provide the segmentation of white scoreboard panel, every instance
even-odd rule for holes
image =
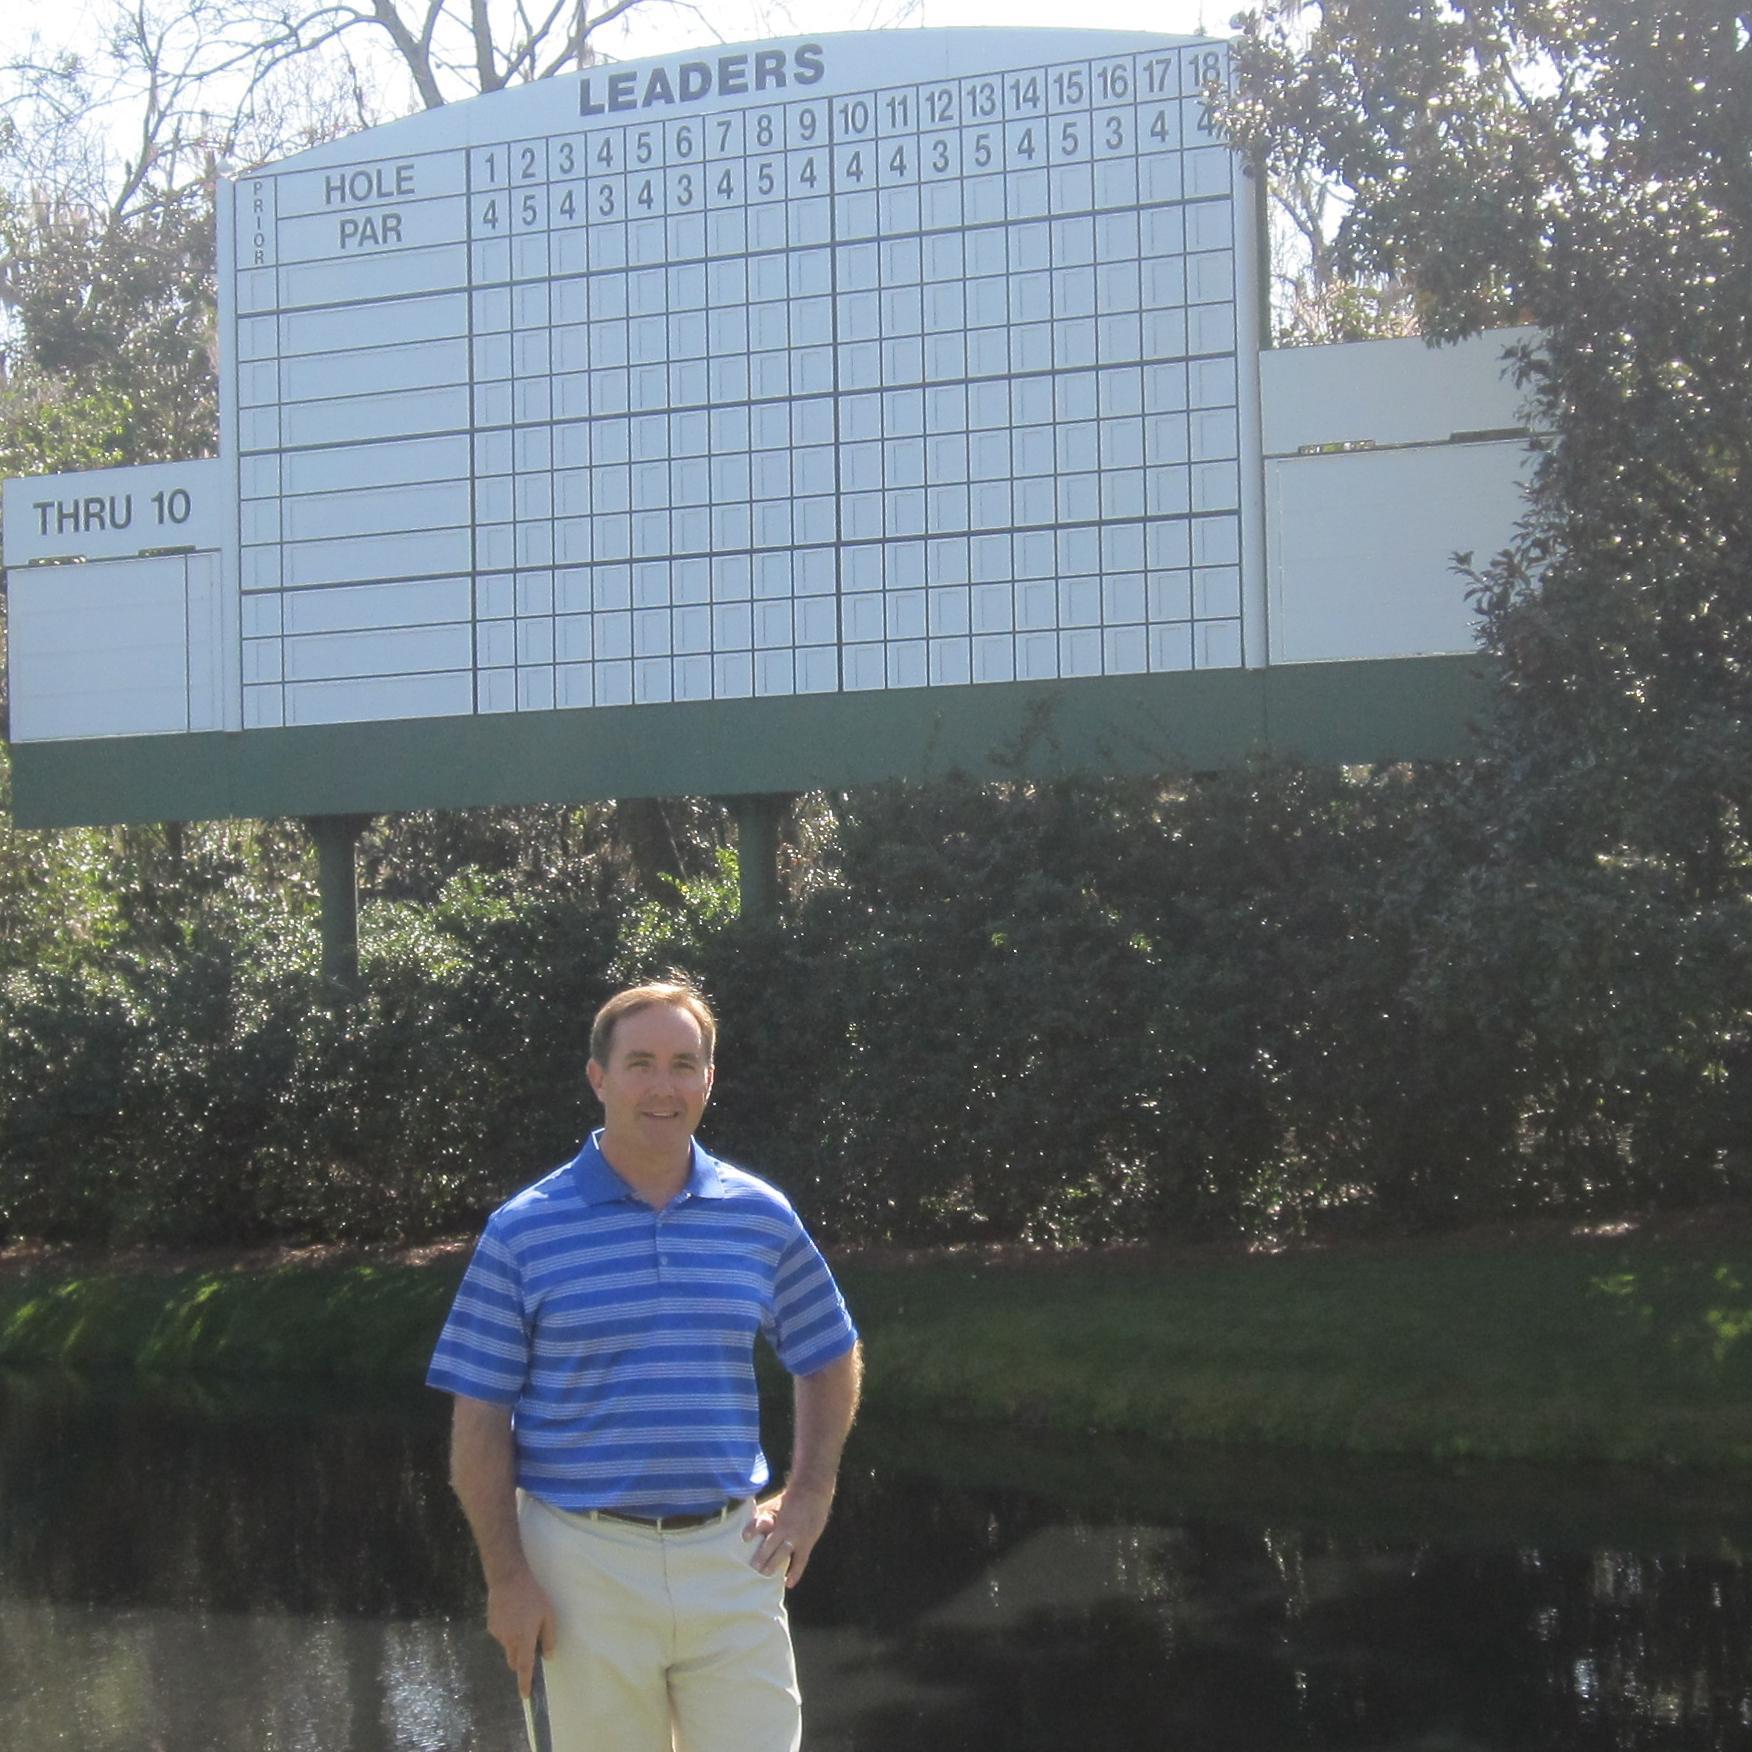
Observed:
[[[940,30],[829,36],[604,68],[425,114],[293,158],[235,183],[222,204],[224,452],[236,472],[237,722],[250,728],[1224,669],[1263,662],[1253,186],[1212,128],[1204,93],[1228,74],[1224,43],[1088,31]]]

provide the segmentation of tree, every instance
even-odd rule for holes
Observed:
[[[291,59],[362,38],[400,63],[423,107],[436,108],[455,96],[482,94],[595,64],[598,54],[595,38],[645,0],[606,0],[593,12],[587,0],[537,0],[535,7],[471,0],[465,9],[454,0],[369,0],[369,4],[227,6],[239,61],[258,77]]]
[[[1720,0],[1446,0],[1388,8],[1356,0],[1275,0],[1247,21],[1235,131],[1277,174],[1331,176],[1350,201],[1335,238],[1344,272],[1403,280],[1413,290],[1424,334],[1442,341],[1506,320],[1530,322],[1541,334],[1510,360],[1542,433],[1526,516],[1511,547],[1472,573],[1501,684],[1483,742],[1488,758],[1463,789],[1471,860],[1431,956],[1430,1002],[1484,1004],[1516,1040],[1532,1094],[1529,1124],[1591,1154],[1608,1182],[1641,1152],[1642,1176],[1713,1185],[1751,1111],[1746,904],[1752,893],[1752,540],[1752,11]]]
[[[1281,166],[1270,188],[1273,336],[1276,345],[1319,345],[1418,334],[1416,307],[1409,289],[1397,280],[1356,278],[1342,271],[1335,235],[1342,207],[1342,193],[1333,183],[1303,166],[1293,170]]]
[[[44,192],[0,209],[0,248],[4,248],[5,296],[15,336],[8,363],[0,441],[0,471],[10,474],[211,455],[215,442],[216,404],[213,357],[212,213],[207,188],[166,195],[146,210],[107,220],[73,199]]]
[[[347,119],[347,84],[313,63],[257,83],[227,109],[211,76],[200,29],[213,8],[198,0],[184,12],[116,3],[94,57],[46,51],[37,42],[0,70],[0,471],[10,477],[212,455],[217,439],[213,201],[218,169],[240,152],[278,150],[334,135]]]

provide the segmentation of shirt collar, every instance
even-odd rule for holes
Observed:
[[[637,1198],[631,1188],[615,1171],[600,1150],[600,1129],[590,1135],[570,1165],[577,1190],[586,1204],[608,1203]],[[679,1198],[722,1198],[728,1195],[717,1161],[694,1140],[690,1144],[691,1157],[688,1176]]]

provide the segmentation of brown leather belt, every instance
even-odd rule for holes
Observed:
[[[645,1516],[608,1508],[599,1508],[588,1512],[593,1516],[637,1525],[659,1531],[679,1531],[698,1528],[725,1520],[739,1505],[737,1501],[731,1499],[715,1510],[701,1513],[654,1516]]]

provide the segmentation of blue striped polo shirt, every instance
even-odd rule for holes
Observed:
[[[760,1443],[753,1349],[760,1334],[792,1375],[810,1374],[849,1352],[857,1335],[829,1269],[785,1197],[765,1182],[708,1154],[695,1142],[685,1189],[662,1211],[641,1202],[600,1153],[597,1134],[567,1163],[515,1196],[490,1216],[439,1339],[426,1381],[439,1390],[513,1407],[518,1485],[566,1510],[613,1507],[650,1516],[699,1512],[761,1490],[771,1477]]]

